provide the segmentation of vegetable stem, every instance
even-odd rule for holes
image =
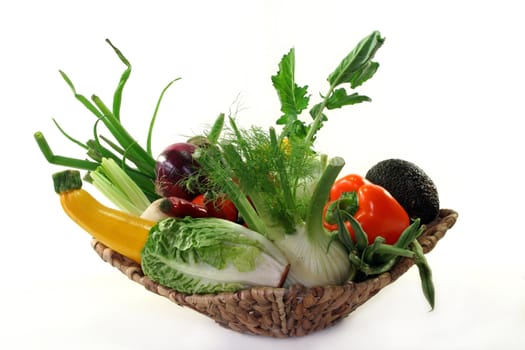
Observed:
[[[335,85],[331,85],[328,91],[316,112],[314,119],[311,125],[305,138],[307,146],[313,144],[314,137],[319,128],[323,118],[323,111],[326,107],[329,98],[335,89]]]
[[[103,117],[103,116],[93,103],[92,103],[84,96],[80,94],[78,94],[74,85],[70,79],[66,74],[66,73],[60,70],[59,71],[59,72],[64,80],[68,85],[72,91],[74,95],[75,98],[80,102],[91,112],[99,119]]]
[[[140,215],[149,206],[150,202],[142,191],[129,175],[111,158],[104,158],[96,171],[90,172],[93,185],[108,197],[116,205],[127,212],[136,215]]]
[[[420,236],[423,231],[424,231],[425,227],[420,225],[420,220],[418,217],[410,226],[405,229],[396,242],[394,246],[396,247],[403,248],[407,248],[414,240]]]
[[[122,126],[121,124],[98,96],[94,95],[93,94],[92,99],[95,104],[101,111],[103,115],[102,120],[103,122],[124,149],[128,152],[133,152],[134,158],[136,157],[136,165],[145,173],[153,177],[155,176],[155,161],[131,136]]]
[[[431,307],[431,310],[433,310],[435,305],[435,291],[433,282],[432,277],[432,272],[430,267],[427,261],[422,248],[419,242],[415,239],[412,243],[413,250],[416,256],[414,260],[419,272],[423,292],[426,299]]]
[[[329,107],[328,105],[334,94],[336,87],[344,83],[349,83],[352,89],[360,85],[374,75],[379,64],[371,62],[376,52],[382,45],[384,40],[378,31],[375,31],[360,41],[356,47],[343,59],[334,72],[330,74],[327,80],[330,84],[328,91],[319,105],[314,106],[314,110],[313,121],[306,136],[306,140],[310,145],[313,141],[316,133],[320,127],[324,117],[323,112],[325,108],[341,107],[344,105],[356,103],[369,100],[369,98],[362,96],[349,96],[345,91],[343,95],[346,101],[340,101],[334,105],[333,101]]]
[[[232,181],[226,181],[224,189],[236,207],[249,228],[262,234],[267,235],[268,231],[266,226],[260,218],[250,202],[246,196],[238,186]]]
[[[131,73],[131,65],[130,63],[121,52],[120,50],[113,45],[109,39],[106,39],[106,42],[110,45],[117,55],[121,61],[128,68],[122,73],[121,78],[117,87],[114,94],[113,103],[113,114],[116,119],[120,121],[120,111],[122,96],[123,89]]]
[[[224,113],[220,113],[215,121],[206,137],[207,137],[208,142],[215,144],[218,142],[219,138],[224,126],[225,117]]]
[[[55,125],[58,129],[67,139],[81,147],[85,149],[88,149],[88,146],[85,144],[74,138],[67,133],[62,128],[57,121],[53,118],[52,120]]]
[[[389,259],[399,256],[407,257],[408,258],[413,258],[415,257],[415,253],[410,250],[406,249],[399,248],[388,244],[379,244],[377,248],[374,250],[373,255],[387,256]]]
[[[151,145],[152,141],[152,135],[153,129],[156,119],[159,108],[165,93],[171,86],[173,83],[181,79],[182,78],[176,78],[168,83],[164,88],[161,93],[155,107],[154,113],[151,119],[150,124],[148,129],[147,142],[146,150],[149,155],[152,156],[152,149]]]
[[[213,173],[215,175],[213,179],[215,182],[234,204],[238,211],[249,228],[264,235],[268,233],[267,227],[248,199],[247,196],[240,187],[230,176],[233,172],[228,162],[223,160],[226,158],[240,157],[236,150],[231,147],[227,147],[221,150],[217,143],[211,143],[197,159],[207,174]],[[219,118],[219,125],[221,122],[221,115]],[[231,150],[228,153],[224,150]]]
[[[287,171],[283,157],[283,153],[280,147],[278,139],[275,130],[272,126],[269,131],[272,150],[273,155],[276,159],[275,160],[277,166],[278,174],[280,179],[279,183],[282,188],[284,200],[288,212],[295,212],[296,210],[294,200],[294,196],[292,195],[291,184],[288,177]]]
[[[306,219],[306,229],[308,238],[311,240],[315,239],[315,235],[317,235],[321,232],[325,232],[323,225],[323,220],[322,215],[324,206],[329,196],[329,192],[339,173],[345,164],[344,159],[340,157],[335,157],[330,159],[315,188],[308,208]]]
[[[98,167],[97,163],[86,160],[79,159],[57,155],[54,154],[44,136],[42,132],[37,132],[33,135],[39,147],[47,161],[52,164],[56,165],[72,167],[79,169],[88,170],[94,170]]]

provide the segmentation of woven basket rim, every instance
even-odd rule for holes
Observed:
[[[414,264],[413,259],[401,258],[389,271],[359,282],[350,281],[340,285],[309,287],[295,285],[285,288],[257,286],[231,293],[203,294],[187,294],[165,287],[145,276],[139,264],[112,250],[93,238],[92,247],[103,260],[116,268],[130,279],[142,285],[148,290],[166,298],[181,306],[189,307],[212,318],[221,325],[239,332],[276,337],[284,337],[305,335],[328,326],[345,317],[385,287],[399,278]],[[425,254],[431,251],[445,234],[455,223],[459,214],[451,209],[441,209],[438,218],[427,225],[419,240]],[[305,329],[305,319],[297,319],[297,325],[290,317],[297,314],[295,307],[304,308],[315,308],[324,303],[331,306],[324,320]],[[259,324],[260,319],[265,319],[265,314],[257,311],[257,307],[271,307],[272,315],[269,325]],[[325,310],[316,310],[317,314]]]

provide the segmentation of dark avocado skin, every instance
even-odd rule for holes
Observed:
[[[439,198],[436,186],[430,177],[420,168],[413,163],[400,159],[388,159],[380,162],[370,168],[365,177],[373,183],[383,187],[402,205],[412,219],[420,218],[422,224],[426,224],[432,221],[438,216],[440,207]]]

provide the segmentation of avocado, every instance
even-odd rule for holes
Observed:
[[[436,186],[432,180],[423,170],[413,163],[402,159],[388,159],[380,162],[370,168],[365,176],[369,181],[386,189],[403,207],[411,218],[420,218],[422,225],[432,221],[438,216],[440,207],[439,198]]]

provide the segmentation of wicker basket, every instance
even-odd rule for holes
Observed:
[[[91,244],[102,259],[118,269],[132,280],[143,285],[148,290],[165,297],[179,305],[189,307],[212,318],[221,325],[238,332],[281,338],[306,335],[329,326],[344,318],[386,286],[393,282],[403,274],[414,264],[412,260],[403,258],[388,272],[358,283],[349,282],[343,285],[307,288],[298,285],[287,288],[256,287],[232,293],[222,293],[214,295],[192,295],[181,293],[158,284],[144,275],[139,265],[94,240]],[[438,218],[430,224],[419,239],[425,253],[429,252],[456,222],[458,214],[454,210],[442,209]]]

